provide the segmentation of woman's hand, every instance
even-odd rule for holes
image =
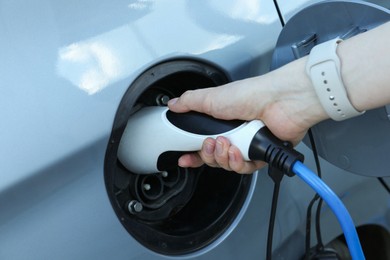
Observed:
[[[172,111],[180,113],[192,110],[208,114],[216,118],[228,120],[237,119],[249,121],[259,119],[279,138],[297,144],[304,136],[309,127],[328,117],[321,106],[308,78],[304,72],[305,58],[294,62],[272,72],[261,76],[233,82],[222,86],[185,92],[181,97],[169,101],[169,107]],[[228,139],[221,136],[215,139],[208,138],[204,141],[202,149],[197,153],[183,155],[179,160],[179,165],[183,167],[198,167],[204,163],[213,167],[219,167],[240,173],[250,173],[265,165],[265,162],[253,161],[249,162],[244,160],[238,148],[230,144]]]

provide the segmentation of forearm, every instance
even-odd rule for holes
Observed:
[[[390,54],[389,50],[390,42],[390,22],[345,41],[340,44],[337,50],[341,63],[341,71],[344,84],[351,102],[356,109],[360,111],[376,108],[390,103]]]

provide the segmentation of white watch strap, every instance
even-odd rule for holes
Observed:
[[[365,111],[361,112],[357,111],[353,106],[350,101],[341,77],[340,66],[340,61],[336,52],[337,46],[342,40],[338,38],[314,46],[311,51],[306,66],[306,71],[311,80],[322,106],[330,117],[331,118],[336,121],[340,121],[363,114]]]

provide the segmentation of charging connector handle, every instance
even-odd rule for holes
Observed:
[[[255,120],[248,122],[236,120],[227,121],[214,118],[204,114],[195,112],[181,113],[174,113],[165,107],[145,107],[129,118],[118,148],[118,159],[129,171],[139,174],[150,174],[167,169],[172,166],[176,167],[178,158],[184,153],[195,152],[201,149],[204,140],[208,137],[224,136],[241,151],[244,160],[263,160],[273,167],[290,176],[294,175],[292,171],[292,165],[297,160],[303,161],[303,156],[294,150],[291,144],[280,140],[274,136],[260,120]]]
[[[309,185],[313,189],[318,193],[320,197],[324,200],[331,209],[336,216],[339,222],[344,233],[345,238],[351,255],[353,260],[361,260],[365,259],[355,226],[351,217],[344,205],[337,195],[315,174],[313,172],[300,162],[298,160],[293,166],[293,172]]]
[[[231,121],[219,120],[205,114],[193,112],[183,113],[175,113],[164,107],[145,107],[131,116],[128,121],[120,141],[118,148],[118,158],[125,168],[134,173],[141,174],[152,174],[161,171],[169,170],[172,167],[177,167],[177,159],[184,153],[196,152],[202,148],[203,141],[209,137],[215,138],[218,136],[224,136],[240,150],[245,160],[250,160],[248,152],[253,138],[259,129],[263,128],[264,124],[258,120],[247,122],[235,120]]]

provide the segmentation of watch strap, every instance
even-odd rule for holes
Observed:
[[[340,38],[336,38],[313,47],[310,53],[306,66],[306,74],[310,77],[315,90],[322,106],[325,110],[329,117],[336,121],[340,121],[363,114],[365,111],[360,112],[355,109],[348,98],[348,94],[343,83],[340,70],[340,60],[336,52],[338,44],[342,41]]]

